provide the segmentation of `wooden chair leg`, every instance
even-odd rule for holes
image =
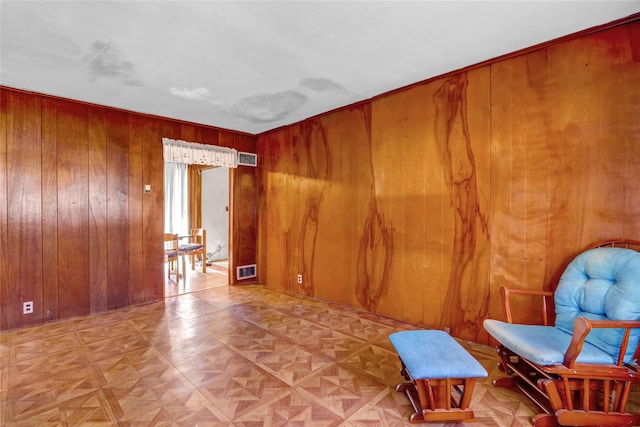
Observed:
[[[556,385],[555,380],[541,380],[549,400],[551,407],[554,412],[562,409],[567,408],[562,398]]]

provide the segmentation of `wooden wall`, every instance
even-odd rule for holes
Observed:
[[[438,78],[353,106],[258,136],[257,145],[261,163],[258,180],[258,255],[259,277],[268,287],[334,301],[433,328],[451,327],[453,335],[479,342],[489,342],[481,321],[487,317],[502,317],[499,290],[501,284],[552,290],[563,265],[584,247],[597,240],[615,237],[640,238],[640,22],[636,22],[548,45],[535,50]],[[303,274],[303,284],[295,282],[298,273]],[[520,312],[528,318],[533,314],[526,309]]]
[[[152,117],[4,88],[0,88],[0,329],[4,330],[144,303],[163,300],[163,178],[162,137],[226,146],[245,151],[255,152],[255,137],[171,120]],[[256,234],[255,206],[246,203],[230,205],[235,227],[231,250],[233,259],[255,260],[255,245],[238,244],[237,241]],[[255,168],[239,168],[232,171],[232,178],[249,184],[233,188],[238,200],[254,200]],[[34,300],[34,314],[22,315],[22,302]],[[144,183],[152,185],[152,194],[143,194]]]

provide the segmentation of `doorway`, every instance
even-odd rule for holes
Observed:
[[[219,276],[211,282],[219,283],[223,280],[228,285],[229,251],[229,169],[225,167],[213,167],[201,170],[201,205],[202,227],[207,230],[207,269],[212,268],[212,273]]]
[[[215,167],[196,165],[188,165],[165,162],[165,199],[164,203],[165,223],[165,232],[179,234],[181,245],[189,243],[192,228],[203,228],[206,232],[206,256],[199,258],[191,266],[191,257],[186,256],[184,262],[181,256],[171,271],[165,270],[165,298],[168,297],[215,287],[228,286],[229,282],[228,270],[229,258],[229,202],[230,170],[226,167]],[[165,269],[169,269],[170,265],[165,262]],[[206,263],[205,273],[202,263]]]

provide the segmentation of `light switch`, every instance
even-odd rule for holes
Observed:
[[[151,193],[151,185],[147,184],[145,184],[144,189],[144,193],[147,194]]]

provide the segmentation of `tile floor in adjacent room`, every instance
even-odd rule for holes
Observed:
[[[169,297],[221,286],[228,286],[229,282],[228,275],[228,260],[217,260],[207,264],[206,272],[202,272],[201,265],[197,262],[193,269],[190,263],[185,263],[186,267],[183,272],[181,263],[179,277],[176,279],[174,272],[168,275],[167,272],[168,264],[165,262],[165,297]]]
[[[394,386],[401,381],[399,360],[387,338],[392,332],[410,329],[414,326],[311,299],[289,296],[252,286],[218,287],[169,298],[165,301],[91,317],[64,321],[0,334],[0,425],[15,426],[93,425],[98,426],[154,426],[158,425],[207,426],[405,426],[412,411],[409,402]],[[494,350],[488,347],[463,343],[491,374],[475,388],[472,403],[477,421],[464,426],[528,426],[534,411],[533,406],[516,392],[492,387],[490,380],[498,374]]]

